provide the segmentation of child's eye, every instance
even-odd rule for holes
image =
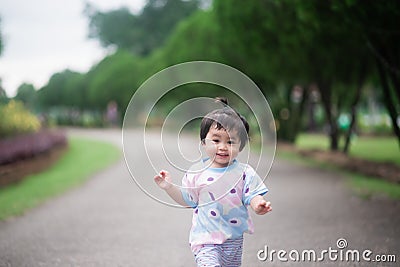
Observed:
[[[235,144],[235,141],[228,141],[227,143],[231,145]]]
[[[215,143],[219,143],[219,141],[220,140],[216,139],[211,140]]]

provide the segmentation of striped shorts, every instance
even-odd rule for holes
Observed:
[[[243,236],[236,239],[230,239],[226,241],[222,244],[217,244],[203,245],[200,249],[195,255],[195,259],[198,267],[237,267],[241,266],[242,256]]]

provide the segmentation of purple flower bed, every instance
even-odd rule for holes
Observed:
[[[65,146],[67,143],[67,139],[63,131],[55,130],[44,130],[37,133],[22,135],[5,139],[0,141],[0,165],[16,162],[25,159],[30,158],[47,151],[57,146]]]

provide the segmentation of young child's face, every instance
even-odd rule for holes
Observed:
[[[229,166],[237,156],[239,152],[240,144],[240,139],[236,131],[226,131],[224,128],[218,129],[214,123],[210,128],[206,136],[206,139],[204,144],[206,153],[212,162],[211,167],[214,168],[221,168]]]

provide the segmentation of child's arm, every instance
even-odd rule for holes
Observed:
[[[265,200],[262,195],[258,195],[251,199],[250,204],[250,205],[255,212],[255,213],[259,215],[263,215],[272,210],[271,203],[266,201]]]
[[[177,186],[173,184],[169,172],[162,170],[159,174],[154,177],[154,180],[160,188],[166,191],[167,193],[175,202],[184,207],[189,207],[185,201],[184,200],[181,191]]]

